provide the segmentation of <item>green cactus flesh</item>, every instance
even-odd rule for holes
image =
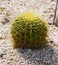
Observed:
[[[28,16],[26,19],[25,16],[28,15],[26,16],[30,15],[27,13],[28,14],[23,13],[23,14],[19,16],[15,19],[13,25],[12,23],[11,32],[14,43],[14,48],[24,48],[37,49],[43,48],[46,44],[47,31],[47,27],[45,22],[40,18],[37,16],[35,17],[33,14],[31,17],[34,16],[32,20],[32,18],[30,19],[30,16],[28,20]],[[33,13],[29,13],[31,14]]]

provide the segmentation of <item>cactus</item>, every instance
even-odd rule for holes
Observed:
[[[14,21],[11,27],[11,34],[14,42],[13,45],[14,48],[25,48],[36,49],[40,49],[46,46],[46,43],[47,39],[46,41],[47,33],[47,26],[44,20],[44,19],[41,18],[37,15],[31,12],[25,12],[20,15],[15,19],[14,20]]]

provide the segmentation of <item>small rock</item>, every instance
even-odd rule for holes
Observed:
[[[0,58],[3,58],[3,55],[7,55],[5,53],[3,54],[4,53],[0,54]]]
[[[2,35],[0,33],[0,39],[2,39]]]
[[[4,25],[9,22],[9,20],[6,16],[4,19],[5,20],[1,22],[4,24]]]
[[[0,54],[0,57],[3,57],[3,54]]]
[[[28,52],[31,52],[31,49],[29,49]]]
[[[52,2],[56,0],[51,0]]]
[[[51,8],[48,8],[48,10],[53,10],[52,6]]]
[[[52,25],[52,23],[50,22],[47,23],[50,25]]]
[[[53,43],[52,39],[50,42],[51,43]]]

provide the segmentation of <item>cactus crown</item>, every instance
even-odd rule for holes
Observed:
[[[25,19],[26,20],[32,21],[33,20],[39,16],[35,15],[33,12],[26,12],[22,13],[19,17],[21,17]]]
[[[26,13],[23,13],[20,15],[15,19],[13,25],[12,23],[11,32],[13,40],[14,42],[15,40],[14,44],[14,48],[19,48],[17,47],[22,48],[27,48],[36,49],[43,48],[46,44],[47,31],[47,27],[46,24],[43,19],[42,19],[33,13],[29,12],[24,12]]]

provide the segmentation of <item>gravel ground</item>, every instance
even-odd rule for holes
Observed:
[[[48,33],[49,39],[48,37],[49,42],[47,43],[50,44],[41,50],[35,50],[37,49],[33,50],[29,49],[23,49],[25,50],[21,49],[13,49],[11,40],[10,39],[10,29],[12,21],[13,18],[19,14],[24,11],[32,11],[37,13],[44,17],[45,21],[46,19],[48,23],[53,23],[53,17],[54,13],[55,5],[56,0],[0,0],[0,65],[58,65],[58,27],[56,27],[53,25],[48,25],[48,31],[49,29]]]

